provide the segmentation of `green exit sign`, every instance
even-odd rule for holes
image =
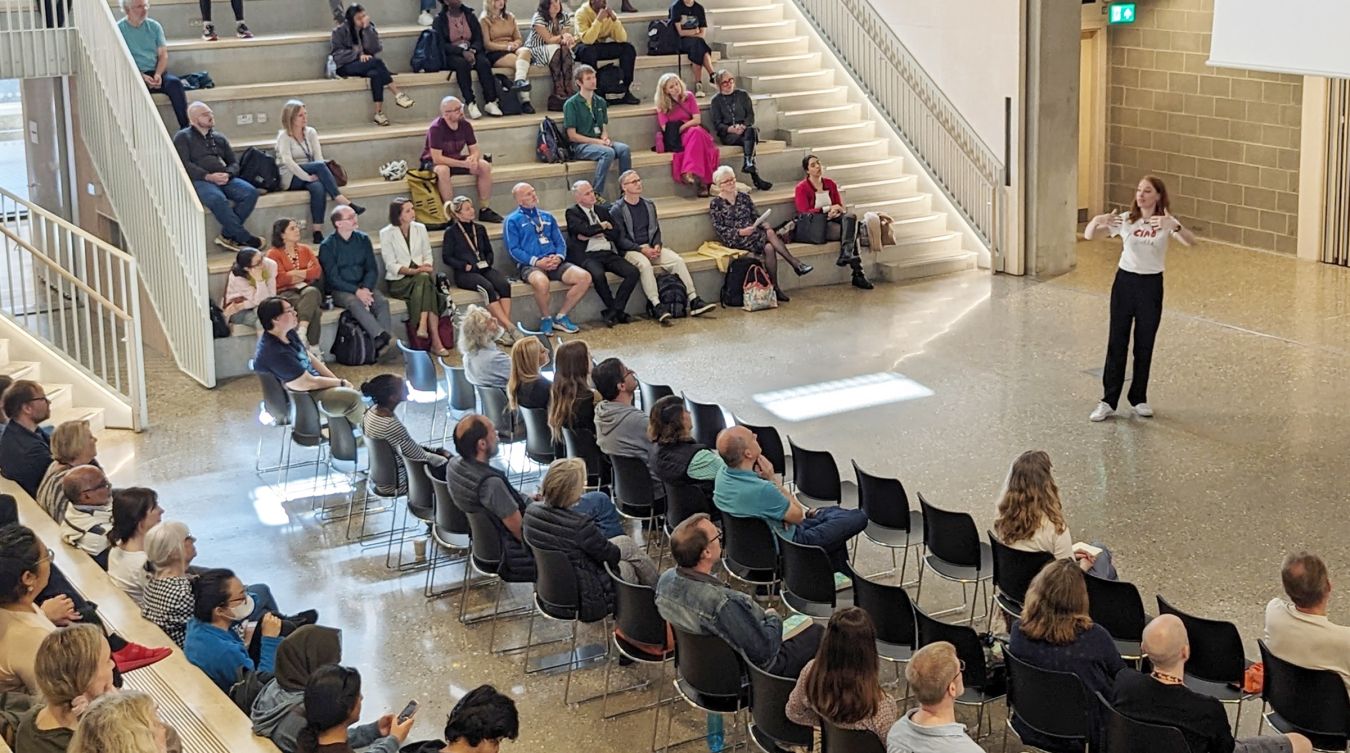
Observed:
[[[1135,22],[1136,18],[1136,3],[1113,3],[1108,6],[1109,18],[1108,24],[1131,24]]]

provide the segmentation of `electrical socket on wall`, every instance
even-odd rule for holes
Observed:
[[[253,123],[253,114],[249,113],[246,113],[237,115],[236,120],[236,124],[240,126],[249,125]]]
[[[259,112],[255,116],[256,123],[260,124],[264,124],[268,121],[268,117],[266,113]]]

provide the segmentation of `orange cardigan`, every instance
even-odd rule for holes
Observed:
[[[274,247],[268,250],[267,256],[276,263],[278,272],[277,287],[278,292],[295,288],[299,286],[289,280],[288,273],[297,269],[304,269],[306,273],[304,280],[306,284],[315,284],[321,275],[322,270],[316,256],[312,250],[304,244],[297,244],[296,248],[299,265],[292,266],[284,248]]]

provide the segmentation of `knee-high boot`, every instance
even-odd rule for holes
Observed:
[[[842,267],[851,265],[858,256],[857,244],[858,222],[856,215],[849,213],[842,216],[841,239],[840,253],[835,265]]]

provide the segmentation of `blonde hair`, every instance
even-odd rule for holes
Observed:
[[[99,670],[101,648],[108,644],[100,628],[90,624],[75,624],[48,634],[41,642],[35,661],[35,674],[38,687],[47,704],[68,709],[74,699],[84,694]]]
[[[960,662],[954,645],[945,641],[937,641],[924,646],[913,654],[905,672],[907,682],[921,705],[932,706],[942,701],[950,684],[960,671]]]
[[[1058,489],[1051,472],[1052,464],[1049,455],[1041,449],[1024,452],[1014,460],[998,505],[994,530],[1001,542],[1010,546],[1032,538],[1045,520],[1052,522],[1056,534],[1062,534],[1067,528],[1063,515]]]
[[[670,113],[678,103],[682,102],[687,91],[679,74],[672,72],[668,72],[660,77],[654,96],[654,104],[659,112]],[[673,80],[679,82],[681,92],[679,102],[670,98],[666,91],[667,84]]]
[[[466,357],[477,351],[493,347],[500,326],[493,315],[484,308],[475,304],[467,307],[461,325],[458,349]]]
[[[284,105],[282,110],[281,119],[284,132],[289,135],[294,136],[294,123],[299,111],[305,107],[304,103],[300,100],[296,99],[290,99]]]
[[[511,369],[506,388],[510,410],[518,410],[517,392],[525,385],[540,379],[540,356],[547,352],[537,337],[524,337],[513,344],[510,351]]]
[[[135,690],[123,690],[117,693],[105,694],[92,702],[82,717],[68,747],[68,753],[158,753],[156,731],[163,724],[158,719],[154,700],[146,693]]]
[[[487,0],[484,4],[484,8],[480,15],[480,19],[485,20],[504,20],[512,15],[507,8],[507,0],[500,0],[502,4],[500,15],[493,17],[493,6],[499,0]]]
[[[549,465],[540,488],[545,501],[549,506],[563,509],[573,506],[580,498],[584,491],[587,472],[584,461],[579,458],[563,458],[554,461]]]
[[[51,454],[54,459],[68,465],[73,465],[75,460],[91,447],[94,438],[88,420],[74,420],[64,422],[57,427],[51,436],[50,443]]]

